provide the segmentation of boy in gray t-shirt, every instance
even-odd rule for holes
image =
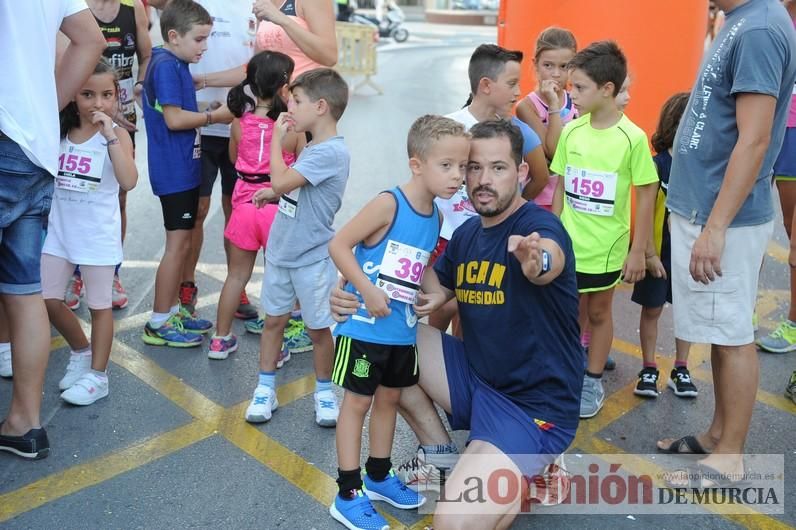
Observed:
[[[330,328],[333,323],[329,305],[330,293],[337,280],[337,272],[328,254],[328,244],[334,234],[332,227],[335,214],[339,210],[349,173],[350,157],[342,137],[337,135],[337,124],[348,102],[348,85],[334,70],[323,68],[309,71],[299,76],[290,86],[291,96],[288,113],[283,113],[276,122],[272,138],[270,163],[272,187],[259,190],[253,198],[258,205],[279,196],[279,210],[272,226],[265,254],[266,264],[261,299],[266,316],[261,342],[259,381],[245,415],[246,420],[253,423],[267,422],[278,405],[275,389],[275,372],[282,347],[282,337],[296,300],[300,303],[307,332],[312,340],[316,375],[315,407],[316,423],[326,427],[335,427],[339,411],[331,385],[331,376],[334,347]],[[289,127],[299,133],[310,132],[313,139],[302,152],[292,167],[287,167],[282,158],[282,140]]]

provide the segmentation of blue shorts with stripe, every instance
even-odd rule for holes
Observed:
[[[575,436],[575,430],[562,428],[530,415],[511,399],[488,385],[474,373],[467,360],[462,341],[447,334],[442,334],[443,353],[452,409],[448,419],[453,430],[470,430],[468,441],[479,440],[490,443],[512,459],[524,475],[531,477],[538,474],[559,455],[565,451]]]

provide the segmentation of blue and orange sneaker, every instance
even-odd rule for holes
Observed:
[[[146,324],[142,336],[143,342],[150,345],[175,347],[179,348],[183,348],[199,346],[202,342],[202,335],[190,332],[185,330],[182,319],[177,315],[172,315],[161,327],[156,329],[151,327],[148,321]]]
[[[390,470],[385,480],[378,482],[373,480],[365,473],[363,476],[363,490],[369,499],[384,501],[397,508],[404,509],[413,509],[423,505],[426,501],[425,497],[417,492],[407,487],[396,475],[393,470]]]
[[[178,316],[182,321],[183,326],[186,331],[199,334],[203,334],[208,332],[213,328],[213,324],[208,320],[203,319],[193,316],[187,307],[181,304],[179,311],[176,316]]]
[[[329,509],[331,516],[350,530],[389,530],[389,525],[385,518],[376,511],[367,495],[363,494],[363,490],[357,490],[352,499],[344,499],[335,494],[335,498]]]

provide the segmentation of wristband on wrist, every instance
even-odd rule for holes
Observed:
[[[550,253],[545,250],[541,250],[541,267],[539,273],[537,274],[537,278],[540,277],[548,272],[552,269],[552,257]]]
[[[205,126],[208,126],[212,124],[212,116],[211,111],[207,110],[205,110],[206,120]]]
[[[110,147],[110,146],[119,144],[119,140],[118,137],[117,137],[107,141],[105,144],[106,147]]]

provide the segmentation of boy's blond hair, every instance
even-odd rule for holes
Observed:
[[[462,124],[452,119],[436,115],[424,115],[417,119],[410,128],[407,141],[407,149],[409,158],[417,158],[421,160],[425,160],[434,142],[446,136],[460,137],[469,139],[470,135]]]

